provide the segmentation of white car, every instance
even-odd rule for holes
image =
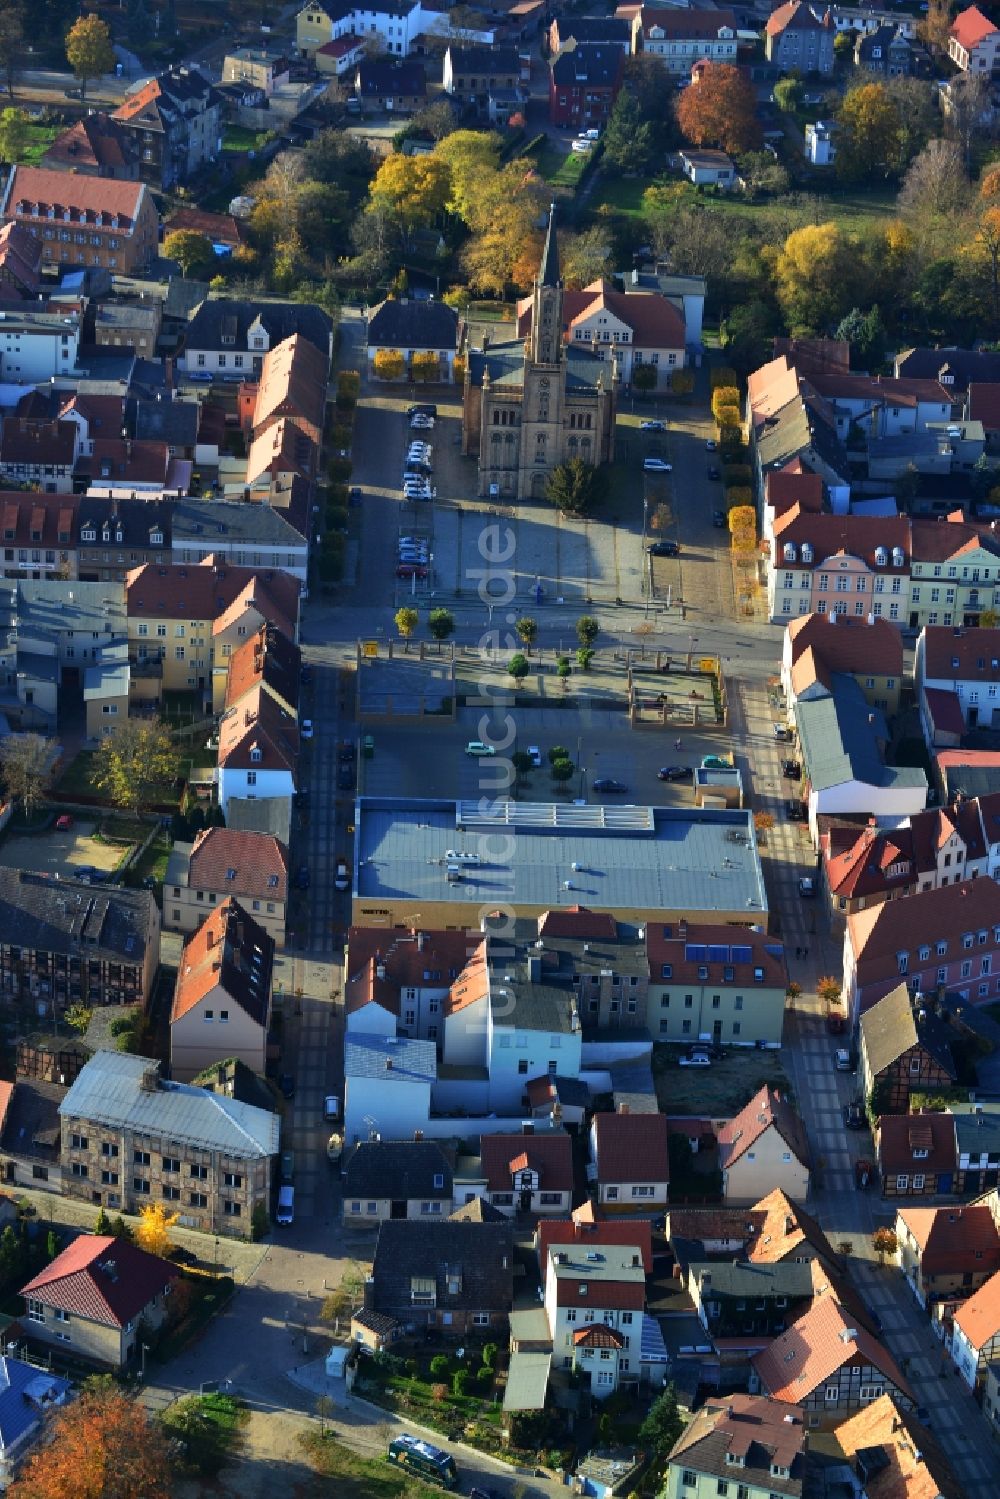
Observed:
[[[311,719],[306,718],[302,720],[300,728],[300,734],[303,739],[312,739],[314,732],[313,723]]]
[[[541,767],[543,762],[539,747],[534,745],[529,745],[526,752],[534,767]]]
[[[325,1097],[324,1108],[324,1119],[327,1121],[334,1121],[338,1119],[340,1114],[339,1098],[335,1095],[329,1095]]]
[[[709,1056],[704,1053],[693,1053],[695,1054],[682,1056],[679,1060],[679,1066],[698,1067],[709,1067],[711,1063]]]
[[[597,128],[591,128],[587,130],[580,132],[577,138],[582,141],[597,142],[600,138],[600,130]]]
[[[427,442],[419,441],[414,441],[409,444],[408,451],[411,456],[429,456],[433,451],[433,446]]]
[[[649,457],[644,460],[643,469],[645,472],[668,473],[672,472],[672,464],[662,459],[654,457]]]
[[[589,140],[574,139],[571,146],[571,151],[582,154],[588,154],[593,148],[593,142]]]
[[[434,418],[418,413],[413,416],[410,421],[410,426],[412,430],[433,430],[434,426]]]

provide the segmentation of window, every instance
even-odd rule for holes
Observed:
[[[696,1488],[698,1481],[696,1473],[690,1470],[684,1470],[682,1474],[682,1487]]]
[[[71,1136],[71,1146],[75,1149],[88,1149],[88,1137],[74,1132]]]
[[[139,1195],[149,1195],[151,1190],[149,1182],[142,1178],[133,1178],[132,1185],[133,1191]]]
[[[133,1155],[133,1164],[148,1167],[150,1164],[150,1153],[139,1149],[135,1149]]]
[[[189,1193],[189,1203],[192,1207],[204,1209],[208,1207],[208,1199],[206,1194],[193,1191]]]
[[[915,1191],[923,1191],[925,1184],[925,1176],[922,1174],[914,1174],[912,1180],[912,1186]]]
[[[119,1183],[119,1173],[108,1170],[102,1170],[101,1175],[101,1181],[102,1185],[111,1186],[117,1186]]]
[[[162,1164],[162,1171],[168,1173],[179,1173],[181,1168],[181,1163],[179,1158],[167,1157],[163,1157]]]
[[[898,1173],[896,1179],[896,1184],[897,1190],[902,1191],[908,1190],[909,1186],[909,1175],[904,1173]]]
[[[237,1190],[242,1189],[243,1183],[243,1179],[242,1175],[229,1172],[224,1172],[223,1181],[225,1187]]]
[[[27,1299],[28,1319],[36,1323],[44,1323],[45,1319],[45,1312],[43,1304],[39,1300]]]
[[[208,1168],[203,1165],[192,1163],[189,1167],[189,1175],[192,1180],[207,1180],[208,1176]]]
[[[237,1217],[241,1215],[241,1204],[224,1199],[223,1204],[224,1215],[232,1217]]]
[[[101,1146],[101,1154],[105,1157],[116,1157],[120,1154],[118,1145],[110,1142],[103,1142]]]

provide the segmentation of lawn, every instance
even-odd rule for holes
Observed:
[[[26,165],[38,165],[43,155],[48,149],[59,133],[62,127],[52,124],[31,123],[27,130],[28,143],[23,153],[19,159]]]
[[[60,800],[71,802],[78,800],[86,803],[107,804],[108,799],[94,787],[91,778],[93,772],[97,751],[81,750],[68,765],[56,784],[55,791]],[[154,789],[149,801],[151,805],[172,807],[178,805],[178,793],[173,785],[164,785]],[[189,770],[189,761],[182,759],[178,769],[178,775],[186,780]]]
[[[256,131],[233,125],[227,125],[224,130],[222,143],[224,152],[240,153],[260,150],[268,140],[268,132]]]
[[[324,1477],[336,1480],[336,1484],[329,1489],[341,1499],[404,1499],[435,1499],[441,1491],[422,1483],[418,1480],[391,1467],[386,1460],[361,1458],[331,1435],[322,1436],[316,1432],[311,1432],[302,1438],[302,1444],[311,1465]]]
[[[788,1096],[792,1096],[791,1084],[778,1052],[743,1048],[727,1051],[722,1060],[712,1062],[710,1068],[683,1068],[679,1066],[680,1047],[655,1043],[653,1049],[653,1071],[659,1106],[662,1111],[673,1115],[718,1118],[729,1118],[739,1111],[765,1082],[780,1089]]]
[[[588,154],[577,152],[566,153],[559,146],[547,142],[532,153],[538,174],[554,186],[559,186],[575,191],[579,183],[590,158]]]
[[[790,221],[798,226],[834,220],[848,233],[866,234],[874,222],[894,215],[895,197],[891,190],[882,186],[869,192],[849,191],[817,191],[791,194],[779,199],[749,200],[737,193],[708,196],[689,186],[678,200],[678,206],[700,205],[737,217],[753,218],[757,223],[777,222],[783,231]],[[620,177],[602,170],[593,195],[594,209],[606,205],[624,216],[642,216],[642,195],[655,179]],[[657,179],[669,185],[677,185],[677,178]]]

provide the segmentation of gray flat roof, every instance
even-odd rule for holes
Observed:
[[[744,909],[757,918],[768,909],[751,813],[746,810],[502,802],[485,797],[480,801],[362,798],[358,799],[355,886],[357,897],[510,904],[548,909],[580,905],[595,909],[629,909],[714,911]],[[448,865],[458,866],[458,880],[448,880]]]

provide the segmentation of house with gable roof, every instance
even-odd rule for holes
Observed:
[[[343,1218],[346,1225],[378,1223],[390,1219],[449,1218],[451,1214],[453,1195],[453,1170],[449,1152],[438,1142],[426,1140],[393,1141],[378,1139],[359,1142],[350,1152],[343,1170]]]
[[[225,814],[228,801],[233,797],[290,798],[295,795],[299,747],[299,726],[262,687],[258,686],[245,694],[238,705],[225,711],[219,721],[217,761],[217,791],[219,804]]]
[[[270,1019],[274,941],[235,898],[229,895],[215,911],[210,912],[185,944],[180,961],[170,1019],[170,1056],[172,1077],[187,1082],[215,1062],[232,1057],[261,1074],[265,1073]]]
[[[937,1207],[904,1207],[897,1210],[895,1229],[898,1245],[898,1262],[919,1304],[924,1307],[934,1298],[970,1295],[1000,1270],[1000,1233],[990,1208],[985,1202]]]
[[[562,299],[562,332],[565,345],[593,349],[604,359],[606,345],[611,345],[615,356],[619,383],[630,385],[635,368],[643,365],[656,367],[659,387],[669,386],[672,371],[685,366],[687,336],[684,316],[669,298],[657,291],[618,292],[606,279],[598,279],[581,290],[565,290]],[[534,315],[532,297],[519,300],[517,307],[517,330],[520,337],[529,337]]]
[[[631,1114],[626,1107],[615,1113],[597,1113],[592,1122],[590,1132],[590,1148],[593,1182],[598,1207],[605,1213],[661,1213],[667,1205],[669,1180],[668,1132],[666,1118],[661,1114]]]
[[[962,72],[978,74],[993,74],[1000,63],[1000,31],[983,13],[977,6],[973,5],[963,10],[955,18],[948,33],[948,57]]]
[[[782,652],[781,679],[788,706],[789,721],[794,718],[794,705],[799,698],[822,695],[823,689],[829,690],[831,674],[837,672],[853,676],[870,706],[894,717],[898,707],[903,675],[903,647],[900,632],[886,620],[831,613],[809,613],[790,620],[785,629]]]
[[[219,158],[222,148],[222,95],[196,67],[182,64],[139,84],[113,113],[112,118],[135,145],[141,179],[159,190],[168,190],[187,181]]]
[[[654,6],[640,6],[634,13],[632,21],[632,52],[647,54],[658,59],[670,75],[689,76],[693,65],[700,60],[734,64],[737,56],[737,25],[734,13],[724,7],[708,10],[696,7],[662,8]]]
[[[564,1131],[537,1135],[533,1129],[529,1132],[483,1135],[481,1142],[481,1160],[486,1177],[488,1202],[509,1216],[528,1213],[550,1216],[569,1213],[573,1194],[572,1141]]]
[[[723,1127],[718,1134],[719,1162],[723,1178],[723,1196],[727,1203],[753,1203],[777,1185],[793,1200],[806,1200],[809,1191],[810,1153],[802,1121],[784,1096],[765,1084],[738,1114]]]
[[[253,921],[259,924],[280,951],[284,946],[289,877],[287,846],[271,834],[213,826],[198,833],[193,843],[174,843],[163,884],[164,929],[192,933],[208,913],[232,895],[238,899]]]
[[[888,1393],[911,1407],[914,1397],[906,1379],[882,1341],[855,1320],[831,1291],[816,1297],[808,1311],[751,1360],[750,1394],[764,1393],[773,1401],[789,1402],[801,1408],[809,1425],[829,1429],[837,1420]]]
[[[170,1290],[180,1271],[170,1261],[143,1251],[124,1238],[82,1233],[19,1291],[26,1304],[24,1326],[30,1341],[78,1360],[100,1364],[115,1370],[127,1370],[137,1358],[142,1326],[154,1333],[166,1320]]]
[[[929,745],[940,744],[940,725],[953,722],[963,730],[1000,727],[1000,628],[966,628],[925,625],[916,641],[914,664],[914,678],[924,735]],[[958,710],[958,720],[954,716],[954,707]]]
[[[365,1286],[365,1311],[391,1316],[411,1326],[433,1328],[458,1337],[499,1335],[506,1337],[514,1296],[514,1249],[512,1224],[506,1223],[424,1219],[388,1220],[380,1223],[371,1275]]]
[[[600,1241],[600,1247],[583,1247],[576,1233],[569,1233],[563,1242],[555,1235],[546,1244],[545,1262],[541,1267],[543,1282],[543,1304],[550,1331],[554,1367],[577,1370],[584,1377],[594,1398],[603,1400],[623,1385],[638,1386],[642,1371],[642,1347],[646,1293],[646,1271],[640,1244],[622,1244]]]
[[[836,1443],[849,1461],[852,1475],[869,1499],[967,1499],[968,1490],[960,1484],[939,1443],[926,1425],[902,1404],[887,1393],[839,1425],[835,1432]]]
[[[200,377],[216,376],[222,380],[260,377],[267,352],[295,334],[301,335],[330,360],[333,353],[333,332],[330,318],[314,304],[225,300],[208,297],[195,308],[185,329],[177,364],[179,370]]]
[[[953,1320],[950,1353],[959,1374],[973,1391],[983,1384],[987,1365],[1000,1356],[1000,1270],[987,1280],[977,1291],[956,1310]]]
[[[66,269],[100,266],[123,277],[144,269],[157,252],[159,218],[148,188],[144,183],[98,178],[18,164],[10,171],[0,204],[0,213],[5,223],[15,222],[32,231],[42,244],[42,263]]]
[[[808,1434],[802,1412],[795,1405],[737,1393],[722,1398],[712,1395],[691,1419],[669,1454],[662,1499],[714,1499],[735,1480],[747,1499],[767,1499],[779,1492],[783,1499],[800,1499],[807,1491]]]
[[[876,1159],[880,1174],[882,1195],[889,1198],[912,1197],[931,1197],[953,1191],[957,1164],[957,1149],[953,1120],[949,1114],[923,1111],[906,1115],[883,1115],[878,1118],[875,1130]]]
[[[765,28],[765,56],[784,72],[796,71],[802,75],[813,73],[831,76],[834,68],[834,25],[829,11],[819,13],[801,0],[788,0],[771,13]]]
[[[911,1092],[949,1088],[959,1075],[949,1042],[955,1031],[911,994],[905,983],[901,983],[861,1015],[859,1026],[859,1059],[858,1072],[859,1094],[866,1099],[874,1095],[873,1113],[907,1115]]]

